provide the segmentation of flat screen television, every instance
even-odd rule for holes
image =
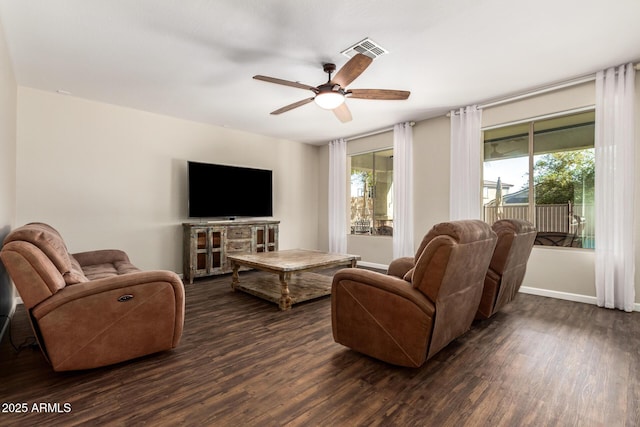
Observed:
[[[272,174],[271,170],[188,161],[188,216],[194,218],[214,218],[223,217],[227,218],[244,217],[267,217],[273,215],[272,188]]]

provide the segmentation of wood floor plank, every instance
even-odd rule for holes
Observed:
[[[184,336],[177,349],[108,367],[80,372],[54,373],[39,352],[27,348],[16,354],[6,334],[0,346],[0,402],[11,403],[70,403],[70,413],[0,413],[0,426],[44,425],[71,425],[303,426],[426,426],[640,426],[640,314],[602,309],[589,305],[523,294],[491,319],[475,323],[469,332],[452,343],[419,369],[395,367],[350,350],[332,341],[329,297],[295,305],[290,311],[282,312],[273,304],[231,289],[229,275],[187,284]],[[10,327],[14,343],[20,343],[32,334],[23,307],[19,306]],[[247,275],[266,274],[254,271],[240,273]]]

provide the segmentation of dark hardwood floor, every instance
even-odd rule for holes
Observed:
[[[480,322],[419,369],[398,368],[364,356],[335,343],[331,335],[330,298],[325,298],[294,306],[290,312],[280,312],[275,305],[245,294],[231,292],[229,275],[186,285],[186,317],[183,339],[177,349],[110,367],[80,372],[54,373],[38,351],[27,348],[16,354],[6,334],[0,346],[0,426],[69,425],[319,426],[640,426],[640,313],[624,313],[582,304],[523,294],[489,321]],[[11,336],[17,345],[31,335],[23,306],[19,306],[12,322]],[[27,413],[7,413],[11,404],[27,403]],[[50,412],[32,410],[48,403]]]

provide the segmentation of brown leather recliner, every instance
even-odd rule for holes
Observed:
[[[392,364],[410,367],[418,367],[455,339],[466,332],[472,324],[483,291],[483,282],[496,242],[497,237],[488,224],[477,220],[464,220],[437,224],[425,236],[415,256],[396,259],[390,264],[387,274],[366,270],[349,268],[338,271],[333,278],[331,299],[333,336],[335,341],[352,349]]]
[[[524,278],[527,264],[537,234],[534,226],[526,221],[515,219],[507,219],[496,221],[492,227],[498,238],[497,244],[485,278],[482,298],[475,319],[486,319],[490,317],[515,298]]]
[[[31,223],[12,231],[5,239],[0,256],[23,301],[41,349],[55,371],[87,369],[108,365],[176,347],[182,334],[184,318],[184,287],[179,277],[171,271],[141,271],[131,264],[126,254],[119,250],[101,250],[70,255],[60,233],[47,224]]]

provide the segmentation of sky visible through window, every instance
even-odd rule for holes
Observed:
[[[528,156],[513,158],[489,161],[484,162],[484,180],[497,181],[498,177],[500,177],[502,184],[510,184],[514,186],[509,191],[509,193],[513,193],[522,189],[528,186]]]

